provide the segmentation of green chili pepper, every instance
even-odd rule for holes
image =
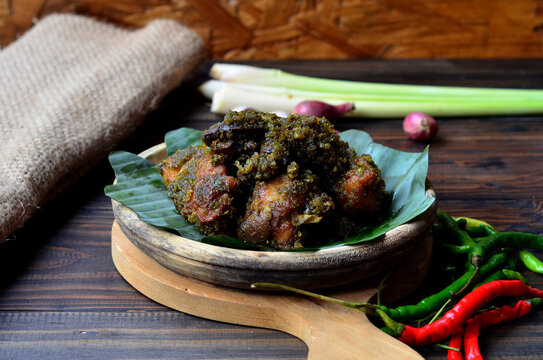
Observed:
[[[492,228],[487,222],[477,219],[466,217],[453,217],[454,220],[458,223],[461,228],[471,234],[472,231],[476,233],[480,231],[481,226],[484,226]],[[478,236],[473,236],[476,237]]]
[[[484,222],[478,223],[477,235],[485,235],[482,237],[472,238],[468,232],[461,227],[468,228],[468,219],[461,219],[457,221],[442,211],[438,211],[437,217],[441,222],[444,228],[451,232],[452,236],[460,245],[437,242],[438,246],[449,254],[465,254],[467,253],[472,266],[477,270],[484,259],[489,254],[501,248],[511,247],[519,250],[526,249],[530,249],[543,250],[543,237],[533,234],[518,232],[499,232]],[[533,258],[527,262],[535,267]],[[541,270],[543,274],[543,263],[541,263]],[[473,224],[476,224],[475,219],[471,219]],[[525,259],[530,256],[524,255]],[[499,273],[494,276],[501,276]],[[474,227],[471,227],[473,233]]]
[[[504,274],[506,278],[506,280],[519,280],[525,283],[527,283],[527,281],[525,277],[519,272],[512,270],[507,269],[503,269],[502,271]]]
[[[436,244],[440,250],[441,250],[448,254],[453,255],[457,255],[468,254],[472,248],[472,246],[468,245],[455,245],[446,243],[441,241],[437,241]]]
[[[522,280],[523,278],[525,283],[526,282],[522,275],[514,270],[518,267],[518,257],[516,251],[512,249],[504,249],[504,251],[508,256],[503,264],[503,268],[496,271],[492,273],[479,283],[473,288],[476,288],[488,282],[498,280]]]
[[[474,277],[474,281],[478,281],[483,278],[496,271],[499,267],[503,265],[507,258],[507,253],[503,252],[499,252],[491,257],[489,259],[474,276],[475,269],[473,268],[468,271],[451,284],[439,292],[428,297],[422,300],[416,304],[401,306],[394,308],[389,308],[380,304],[378,308],[387,313],[392,318],[397,321],[404,322],[408,322],[423,318],[436,311],[457,292],[461,290],[472,277]]]
[[[479,227],[475,228],[466,229],[466,232],[477,242],[481,240],[481,238],[483,238],[496,233],[499,232],[490,226],[484,225],[480,225]]]
[[[455,255],[467,253],[471,247],[468,245],[454,245],[450,243],[454,241],[451,237],[452,232],[444,227],[443,225],[435,223],[432,228],[434,242],[437,246],[437,249],[443,250],[447,255]],[[457,247],[461,247],[465,250],[458,250]]]
[[[515,250],[510,248],[506,248],[501,250],[507,254],[507,258],[503,265],[503,269],[496,271],[488,276],[482,281],[477,285],[472,288],[475,288],[485,283],[496,280],[505,280],[518,279],[518,277],[511,278],[502,271],[505,270],[516,270],[518,263],[518,258],[517,254]],[[470,287],[473,281],[476,281],[476,277],[474,275],[459,292],[454,294],[455,296],[462,292]],[[468,263],[468,269],[471,267],[475,267],[470,263]]]
[[[445,228],[450,231],[452,236],[462,245],[466,245],[471,246],[475,245],[475,241],[473,239],[466,231],[462,230],[456,221],[450,216],[443,211],[442,210],[438,210],[436,215],[438,220],[440,220]]]
[[[513,249],[507,248],[502,251],[505,251],[508,255],[506,262],[504,264],[504,269],[512,270],[516,270],[518,265],[518,252]]]
[[[455,245],[438,243],[441,248],[446,250],[449,254],[461,254],[468,253],[473,266],[477,268],[477,263],[483,259],[487,254],[491,253],[501,247],[509,247],[521,250],[527,248],[532,249],[543,250],[543,237],[533,234],[517,232],[499,232],[487,223],[476,219],[464,218],[458,218],[455,226],[451,222],[452,218],[441,210],[438,217],[449,230],[454,233],[454,237],[459,240],[462,245]],[[525,267],[537,269],[539,264],[539,270],[533,272],[543,273],[543,263],[534,256],[530,256],[523,250],[521,257],[522,261],[529,264]],[[469,244],[465,236],[478,236],[474,240],[475,244]],[[461,227],[465,227],[466,231],[462,230]]]
[[[480,227],[467,229],[465,230],[476,242],[478,238],[485,237],[489,235],[484,229],[482,226],[478,226]]]
[[[516,271],[507,269],[503,269],[497,271],[493,273],[485,279],[479,284],[475,286],[474,285],[474,289],[482,285],[492,281],[501,280],[519,280],[525,283],[527,283],[526,279],[525,278],[522,274]]]
[[[498,233],[498,231],[493,228],[494,227],[483,225],[480,226],[481,231],[486,235],[483,236],[489,236]]]
[[[479,269],[484,258],[483,249],[477,245],[475,241],[466,231],[462,230],[456,221],[442,210],[438,210],[436,215],[438,219],[446,229],[450,231],[452,236],[456,240],[460,243],[461,248],[456,248],[458,253],[462,253],[466,250],[466,246],[470,247],[469,248],[469,259],[472,265],[475,269],[475,275]],[[450,251],[455,248],[449,248],[449,252]]]
[[[520,252],[519,250],[519,255],[520,259],[525,266],[531,271],[536,273],[543,274],[543,262],[533,254],[530,252],[525,250],[521,250]]]
[[[487,277],[481,282],[473,287],[474,289],[479,287],[482,285],[492,281],[502,280],[506,280],[507,279],[506,276],[502,270],[501,269],[494,272]]]
[[[461,228],[463,230],[467,230],[467,218],[454,218],[453,216],[453,218],[456,222],[459,228]]]
[[[471,249],[470,254],[472,256],[477,255],[483,258],[486,254],[490,254],[497,249],[508,247],[518,249],[528,249],[543,250],[543,237],[538,235],[519,232],[497,232],[484,238]]]

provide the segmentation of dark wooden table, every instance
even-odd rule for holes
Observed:
[[[166,358],[189,359],[305,359],[307,350],[300,340],[281,332],[219,323],[172,311],[144,297],[127,284],[114,268],[110,254],[110,232],[113,219],[110,201],[104,196],[103,187],[113,181],[112,171],[105,159],[82,180],[50,204],[42,208],[37,215],[0,248],[1,285],[0,290],[0,359]],[[484,219],[500,229],[543,234],[543,115],[439,119],[440,135],[430,146],[429,178],[437,191],[440,208],[452,214]],[[313,61],[260,63],[303,74],[348,79],[387,82],[529,88],[543,88],[543,64],[540,60],[512,61]],[[171,93],[119,149],[139,152],[162,141],[165,132],[183,126],[204,129],[221,118],[208,112],[209,104],[196,92],[196,87],[206,76],[210,64],[204,64],[177,89]],[[486,331],[481,337],[481,347],[486,359],[543,359],[543,312],[537,311],[524,319]],[[359,128],[369,132],[376,141],[403,151],[421,151],[426,146],[409,140],[402,134],[401,119],[358,119],[337,121],[337,129]],[[427,359],[446,359],[446,351],[435,346],[417,349]],[[543,277],[523,271],[533,286],[543,288]]]

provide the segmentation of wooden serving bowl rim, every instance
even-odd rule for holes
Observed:
[[[207,244],[186,238],[155,227],[140,220],[134,212],[117,201],[112,200],[114,215],[120,227],[126,236],[137,246],[164,266],[170,267],[177,272],[184,272],[175,264],[180,262],[225,269],[233,269],[264,272],[283,272],[291,274],[306,272],[325,271],[329,269],[351,268],[365,264],[370,265],[386,261],[391,254],[399,255],[404,250],[413,247],[418,238],[427,231],[434,220],[437,207],[435,201],[425,212],[409,222],[395,228],[374,240],[355,245],[345,245],[313,251],[261,251],[236,249]],[[166,158],[166,145],[161,143],[144,151],[138,155],[156,164]],[[426,196],[436,197],[433,187],[427,180]],[[217,281],[204,277],[200,280],[221,283],[225,280]]]

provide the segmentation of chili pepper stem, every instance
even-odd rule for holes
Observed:
[[[477,270],[479,269],[483,260],[482,256],[479,254],[472,254],[470,258],[471,263],[475,268]]]
[[[451,292],[451,297],[453,297],[457,296],[462,293],[468,288],[470,287],[473,281],[476,277],[478,274],[480,267],[480,262],[478,261],[474,262],[472,259],[472,264],[475,268],[475,270],[472,274],[470,278],[468,280],[460,290],[456,292]]]
[[[436,320],[446,307],[451,301],[453,299],[448,299],[439,310],[433,317],[429,322],[430,323],[434,322]]]
[[[380,316],[388,330],[387,333],[392,336],[397,338],[400,337],[403,332],[405,328],[405,324],[400,323],[394,320],[384,311],[378,308],[375,308],[375,312]]]
[[[255,283],[251,284],[251,288],[255,289],[270,290],[277,290],[295,293],[317,299],[337,304],[343,306],[356,309],[366,313],[373,314],[373,310],[375,309],[375,305],[368,303],[349,302],[340,299],[334,298],[319,294],[300,289],[285,285],[273,283]]]
[[[543,303],[543,299],[541,298],[533,298],[526,301],[532,305],[530,306],[535,307],[541,305]]]
[[[393,272],[394,270],[394,268],[393,268],[386,274],[379,284],[377,292],[377,305],[381,305],[381,293],[385,285],[386,280],[388,279]]]
[[[463,326],[451,335],[448,346],[449,346],[447,353],[447,360],[462,360],[462,356],[461,352],[463,339],[464,335],[464,328]]]
[[[459,352],[460,350],[461,349],[457,348],[446,345],[438,343],[435,343],[437,344],[433,344],[436,346],[447,350],[451,350]]]

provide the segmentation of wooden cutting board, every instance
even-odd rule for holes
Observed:
[[[115,221],[112,230],[112,257],[117,270],[135,289],[156,302],[185,313],[213,320],[236,324],[280,330],[300,338],[308,347],[308,359],[314,360],[383,359],[423,359],[420,355],[408,346],[389,336],[373,325],[362,312],[321,301],[284,293],[243,290],[220,287],[186,278],[163,267],[140,250],[123,233]],[[384,292],[390,299],[399,297],[419,285],[428,268],[431,250],[431,240],[421,239],[421,245],[405,256],[405,261],[396,265],[387,283],[394,292]],[[346,300],[362,302],[370,300],[376,293],[380,279],[376,278],[322,293]]]

